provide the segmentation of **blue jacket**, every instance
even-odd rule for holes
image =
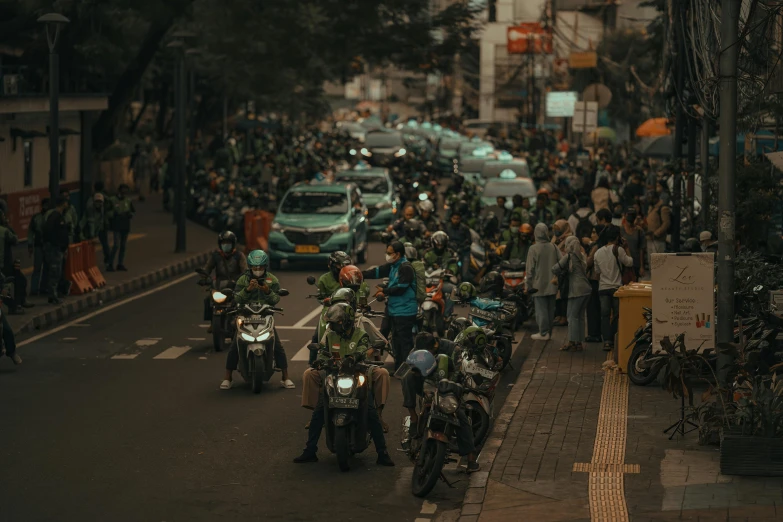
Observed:
[[[389,278],[388,286],[383,291],[387,298],[387,311],[389,316],[394,317],[416,316],[418,312],[418,304],[416,298],[416,282],[414,269],[404,256],[394,263],[388,263],[382,266],[363,271],[363,277],[371,279]]]

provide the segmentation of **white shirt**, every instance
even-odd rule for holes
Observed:
[[[622,286],[622,278],[619,263],[627,267],[633,267],[633,259],[619,246],[617,250],[618,253],[616,257],[613,250],[615,245],[609,244],[599,249],[594,256],[594,265],[596,273],[599,274],[599,291],[618,288]]]
[[[582,207],[577,210],[568,218],[568,222],[572,233],[576,235],[576,230],[578,226],[580,219],[586,217],[584,216],[590,215],[589,220],[594,227],[597,223],[596,217],[590,208],[586,207]]]

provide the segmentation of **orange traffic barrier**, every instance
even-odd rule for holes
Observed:
[[[72,283],[71,290],[71,294],[78,295],[94,290],[84,270],[83,263],[83,242],[80,243],[72,244],[68,248],[65,266],[65,277]]]
[[[256,210],[246,211],[244,218],[245,248],[245,254],[257,249],[268,250],[268,239],[271,228],[271,224],[274,216],[271,212]]]
[[[105,286],[106,282],[97,266],[96,259],[96,252],[95,243],[92,241],[84,241],[82,250],[83,254],[83,269],[93,287],[97,288],[101,288]]]

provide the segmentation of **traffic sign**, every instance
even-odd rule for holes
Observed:
[[[598,112],[598,103],[594,102],[584,102],[580,101],[575,103],[574,108],[574,113],[572,121],[572,128],[573,132],[591,132],[597,128]]]

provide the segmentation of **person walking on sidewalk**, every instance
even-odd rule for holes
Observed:
[[[44,226],[44,261],[48,268],[46,280],[48,285],[48,303],[53,304],[59,304],[58,287],[63,286],[64,290],[66,285],[61,285],[65,255],[69,245],[69,226],[64,217],[68,207],[68,201],[62,193],[57,199],[55,208],[48,212]],[[69,292],[63,292],[66,296]]]
[[[594,258],[595,269],[599,277],[599,296],[601,308],[601,329],[605,352],[612,350],[614,345],[614,336],[616,332],[619,315],[619,299],[613,296],[622,285],[622,275],[621,266],[633,267],[633,258],[627,254],[625,245],[622,240],[619,228],[609,224],[604,232],[607,244],[596,251]]]
[[[2,320],[0,328],[2,330],[0,338],[1,339],[0,348],[0,356],[5,355],[9,357],[16,366],[22,364],[22,359],[16,352],[16,346],[14,333],[5,313],[0,313]],[[0,281],[5,280],[5,275],[0,271]],[[4,287],[0,286],[0,290],[4,298],[5,292]]]
[[[527,287],[536,289],[537,293],[533,295],[536,319],[540,331],[530,337],[534,340],[549,340],[555,312],[555,300],[558,288],[551,268],[560,260],[561,254],[560,250],[550,242],[547,225],[539,222],[534,228],[535,244],[529,250],[526,262],[527,280]]]
[[[577,351],[582,351],[583,347],[582,343],[585,335],[585,314],[592,290],[587,275],[587,260],[584,254],[583,248],[578,238],[570,235],[566,240],[564,246],[564,256],[553,266],[553,273],[568,279],[567,315],[568,323],[568,343],[561,348],[564,352],[573,349]]]
[[[117,196],[113,200],[112,222],[111,226],[113,233],[113,246],[106,271],[114,271],[115,255],[117,260],[116,269],[120,271],[127,271],[124,262],[128,237],[130,230],[131,221],[135,213],[135,209],[132,202],[127,195],[129,190],[128,185],[122,183],[119,187]]]
[[[49,209],[50,202],[50,198],[44,198],[41,203],[41,211],[33,217],[28,228],[28,254],[33,260],[33,271],[31,279],[31,288],[30,295],[37,295],[47,288],[47,284],[44,277],[46,272],[44,260],[44,241],[43,232],[45,220],[45,216]]]
[[[70,192],[67,190],[63,190],[62,194],[68,203],[63,216],[68,227],[68,232],[69,244],[76,243],[79,238],[79,220],[77,212],[71,205]]]
[[[112,249],[109,244],[108,235],[112,219],[113,203],[108,195],[105,191],[103,182],[99,181],[94,184],[94,192],[95,196],[101,195],[102,199],[102,207],[101,216],[103,223],[103,227],[98,230],[97,236],[103,251],[104,265],[107,270],[111,263],[111,255]]]
[[[650,207],[646,218],[647,254],[662,253],[666,253],[666,238],[671,225],[671,209],[663,200],[658,192],[650,192],[648,195],[648,202]]]
[[[108,226],[108,221],[106,217],[106,213],[104,207],[104,196],[100,192],[93,195],[93,201],[91,205],[87,205],[80,222],[83,239],[97,241],[102,234],[105,238],[105,232]]]

